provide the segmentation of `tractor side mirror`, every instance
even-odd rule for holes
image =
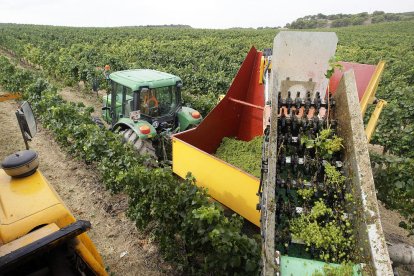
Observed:
[[[26,149],[29,149],[28,142],[32,140],[36,134],[37,132],[37,126],[35,118],[30,104],[26,101],[20,105],[19,109],[16,110],[16,115],[19,125],[26,147]]]

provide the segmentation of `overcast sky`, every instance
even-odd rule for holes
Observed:
[[[414,11],[414,0],[380,0],[374,1],[352,0],[290,0],[286,1],[274,0],[255,1],[243,0],[205,0],[201,1],[175,0],[110,0],[0,0],[0,23],[23,23],[72,26],[128,26],[174,24],[184,24],[199,28],[221,28],[238,27],[283,26],[299,17],[321,13],[325,14],[371,12],[377,10],[388,12],[401,12]]]

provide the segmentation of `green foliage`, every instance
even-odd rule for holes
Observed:
[[[378,143],[384,146],[385,150],[397,155],[412,158],[414,158],[413,142],[414,132],[414,84],[413,86],[405,88],[401,90],[396,90],[393,92],[395,99],[390,101],[382,112],[381,119],[377,128],[377,132],[374,138]]]
[[[414,93],[413,89],[414,81],[414,70],[412,64],[414,64],[414,53],[411,48],[414,37],[412,30],[414,23],[413,21],[404,22],[381,24],[364,27],[344,28],[335,30],[341,41],[338,47],[337,54],[342,60],[356,62],[372,64],[376,64],[381,60],[386,61],[386,66],[378,88],[376,97],[385,100],[389,103],[384,109],[380,117],[379,123],[372,139],[372,143],[384,145],[385,150],[401,156],[413,157],[411,146],[414,142],[414,136],[412,131],[414,124]],[[366,115],[368,119],[373,109],[371,109]]]
[[[347,191],[349,182],[343,173],[331,163],[337,160],[338,156],[333,157],[333,153],[337,153],[343,148],[342,139],[336,136],[331,128],[327,128],[319,131],[315,139],[309,139],[305,134],[301,142],[308,148],[313,148],[314,156],[313,166],[316,173],[310,172],[313,179],[310,183],[297,190],[297,194],[302,198],[295,206],[304,206],[299,215],[293,215],[289,216],[289,230],[292,237],[292,241],[302,241],[305,245],[306,250],[309,251],[312,258],[335,263],[347,262],[351,260],[355,261],[359,261],[360,254],[352,254],[355,250],[354,228],[346,212],[351,210],[347,209],[354,199]],[[282,208],[282,211],[289,207],[289,205],[284,204],[285,192],[280,192],[276,187],[276,192],[278,196],[278,208]],[[308,154],[304,156],[311,160]],[[282,172],[287,169],[282,168]],[[283,224],[283,220],[281,220],[280,224]]]
[[[344,140],[336,135],[332,135],[332,130],[329,128],[321,131],[317,136],[315,140],[315,146],[317,150],[317,152],[320,152],[322,157],[329,157],[333,154],[341,150],[342,146],[342,141]]]
[[[259,250],[257,242],[239,233],[242,225],[240,217],[236,216],[229,219],[224,217],[222,209],[217,205],[208,201],[206,192],[196,187],[193,178],[188,177],[186,181],[181,181],[174,177],[169,169],[157,169],[151,170],[137,166],[132,169],[136,172],[126,174],[121,181],[125,183],[127,193],[130,197],[130,206],[127,214],[136,222],[138,227],[147,227],[152,221],[157,223],[154,232],[159,239],[160,247],[167,257],[184,266],[183,269],[190,269],[191,274],[200,271],[207,273],[220,274],[224,271],[231,271],[235,274],[257,274]],[[177,254],[177,243],[184,245],[180,249],[181,253]]]
[[[29,84],[33,81],[32,76],[29,72],[21,70],[16,70],[12,64],[11,64],[7,58],[0,56],[0,64],[1,70],[5,73],[0,76],[0,81],[4,89],[11,92],[22,92],[27,86]]]
[[[341,71],[343,71],[343,67],[339,62],[338,57],[334,56],[330,58],[329,63],[328,69],[326,73],[325,72],[325,77],[328,79],[330,79],[334,73],[335,71],[335,69],[337,69]]]
[[[209,201],[206,191],[197,187],[193,178],[189,177],[183,181],[174,176],[171,170],[166,168],[151,169],[145,166],[147,156],[137,156],[130,145],[122,143],[122,139],[117,134],[101,129],[91,121],[90,115],[93,110],[81,104],[67,103],[56,93],[56,89],[44,79],[32,72],[16,68],[0,56],[0,66],[1,86],[8,82],[11,76],[28,75],[30,82],[26,79],[14,78],[14,85],[25,88],[22,96],[31,103],[35,113],[45,127],[52,131],[57,142],[72,154],[88,163],[94,163],[98,168],[106,188],[115,193],[123,191],[129,195],[128,215],[139,228],[149,228],[153,233],[165,257],[176,262],[179,269],[186,274],[241,275],[258,275],[260,249],[257,241],[241,233],[242,220],[237,214],[228,219],[219,206]]]
[[[87,87],[91,87],[91,82],[96,74],[96,68],[109,64],[113,71],[131,68],[146,68],[162,70],[180,76],[184,81],[183,96],[185,102],[205,114],[213,108],[219,95],[226,92],[249,49],[253,45],[259,49],[271,47],[276,31],[272,29],[250,30],[204,30],[185,28],[76,28],[7,24],[0,24],[0,46],[12,51],[19,57],[39,65],[47,75],[67,84],[74,84],[81,80],[86,81]],[[380,144],[393,153],[408,157],[414,152],[408,148],[414,141],[412,133],[414,118],[413,112],[414,54],[412,48],[414,21],[403,21],[412,17],[413,13],[404,13],[401,22],[395,22],[327,30],[337,32],[339,42],[336,55],[344,61],[376,64],[382,59],[387,64],[378,89],[377,97],[387,100],[389,104],[382,113],[377,130],[372,141]],[[340,20],[349,16],[343,14],[329,15],[318,14],[314,16],[306,16],[304,20]],[[385,16],[385,12],[377,12],[367,16]],[[367,17],[366,13],[351,15],[358,18]],[[105,84],[99,76],[101,88]],[[388,19],[394,17],[388,13]]]
[[[215,154],[219,158],[249,173],[258,178],[260,178],[261,172],[262,144],[263,140],[263,136],[258,136],[248,142],[239,140],[232,138],[224,137],[220,145]]]
[[[275,30],[264,30],[259,33],[255,30],[238,30],[214,31],[183,28],[178,29],[160,28],[66,28],[47,26],[23,26],[12,24],[0,24],[0,46],[10,49],[18,56],[26,59],[33,63],[40,65],[47,74],[68,85],[72,85],[84,80],[89,88],[96,74],[96,67],[102,67],[106,64],[110,65],[112,71],[134,68],[146,68],[160,70],[180,76],[184,84],[183,90],[184,100],[205,115],[215,105],[218,95],[226,92],[233,78],[250,47],[254,45],[259,49],[270,47]],[[102,88],[102,79],[98,78]],[[223,43],[224,38],[227,43]]]
[[[378,198],[389,208],[398,210],[406,219],[408,223],[404,222],[400,223],[400,226],[409,230],[411,235],[414,235],[414,185],[414,180],[412,175],[414,171],[414,159],[408,158],[401,158],[389,155],[381,155],[371,152],[370,155],[373,171],[376,188],[378,191]]]
[[[322,130],[315,139],[310,139],[306,136],[301,136],[301,144],[305,144],[305,148],[316,148],[316,154],[324,158],[329,158],[335,153],[340,151],[342,147],[342,141],[344,140],[336,135],[332,135],[332,130],[329,128]]]

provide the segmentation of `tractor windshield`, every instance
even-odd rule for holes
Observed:
[[[169,114],[173,112],[177,105],[176,92],[176,86],[168,86],[166,87],[161,87],[154,89],[150,89],[142,90],[140,94],[140,109],[142,114],[146,114],[152,117],[160,117]]]

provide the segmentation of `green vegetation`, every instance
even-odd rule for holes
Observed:
[[[261,172],[262,148],[263,136],[258,136],[248,142],[239,140],[232,138],[224,137],[215,155],[219,158],[249,173],[258,178],[260,178]]]
[[[332,134],[332,130],[329,128],[322,130],[315,139],[311,139],[306,136],[301,137],[301,144],[304,144],[308,148],[315,148],[317,155],[325,158],[329,158],[336,152],[340,151],[342,147],[342,143],[343,139],[337,136]]]
[[[222,207],[209,201],[206,191],[197,187],[192,177],[188,176],[186,180],[181,180],[174,176],[169,168],[149,168],[145,165],[147,156],[137,156],[131,145],[122,143],[121,138],[117,134],[101,129],[93,123],[90,116],[92,109],[81,104],[67,103],[57,94],[57,90],[43,78],[35,73],[17,68],[4,57],[0,57],[0,86],[16,87],[31,104],[37,117],[42,121],[43,126],[51,130],[59,144],[71,154],[89,163],[96,164],[106,188],[115,193],[124,191],[129,197],[128,216],[136,223],[137,227],[152,231],[161,251],[168,260],[172,260],[183,274],[244,275],[258,275],[260,250],[258,243],[254,240],[241,233],[242,220],[237,214],[229,218],[224,216]]]
[[[414,181],[413,177],[414,167],[414,159],[410,158],[402,158],[390,155],[381,155],[374,153],[370,153],[371,160],[376,188],[381,200],[387,208],[399,210],[408,222],[401,222],[400,226],[406,229],[410,232],[410,235],[414,235]]]
[[[112,28],[77,28],[8,24],[0,24],[0,46],[12,51],[17,57],[40,66],[47,75],[68,85],[73,85],[83,80],[90,89],[92,81],[96,74],[96,67],[103,67],[106,63],[111,66],[112,71],[134,68],[147,68],[167,72],[178,76],[184,81],[183,96],[186,103],[205,114],[214,107],[218,95],[226,92],[233,78],[250,47],[254,45],[259,49],[269,47],[276,31],[264,31],[259,33],[255,30],[226,30],[222,31],[202,30],[187,28],[156,28],[144,27]]]
[[[214,30],[204,30],[185,28],[76,28],[7,24],[0,24],[0,46],[12,52],[19,58],[40,66],[47,76],[69,85],[73,85],[80,81],[85,81],[88,87],[92,86],[91,80],[100,72],[95,69],[109,63],[113,71],[130,68],[146,68],[169,72],[182,78],[184,84],[183,93],[183,100],[204,115],[215,105],[218,95],[226,92],[233,78],[250,47],[254,45],[259,49],[272,47],[272,42],[277,30],[269,29],[256,30],[250,29]],[[328,30],[338,33],[339,41],[336,59],[345,61],[376,64],[383,59],[387,64],[378,90],[377,97],[385,100],[389,103],[383,113],[376,133],[373,138],[373,142],[385,146],[385,150],[401,156],[414,157],[411,146],[414,142],[414,104],[414,68],[414,54],[411,43],[414,39],[414,21],[402,21]],[[367,111],[367,117],[372,112],[372,108]]]
[[[312,197],[315,193],[315,189],[313,188],[306,188],[302,189],[298,189],[297,193],[301,196],[304,201],[311,199]]]
[[[333,186],[337,188],[341,188],[343,187],[346,180],[346,177],[339,172],[335,167],[328,163],[325,163],[324,167],[326,176],[326,183],[331,186]]]

